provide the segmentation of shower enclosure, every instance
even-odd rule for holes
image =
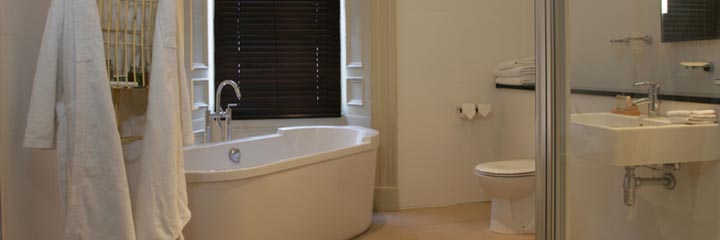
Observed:
[[[715,111],[720,110],[720,71],[714,66],[720,62],[720,2],[712,0],[606,0],[536,0],[536,37],[539,75],[537,86],[538,239],[626,240],[702,240],[720,239],[720,129]]]

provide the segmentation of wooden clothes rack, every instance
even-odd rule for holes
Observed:
[[[159,0],[97,0],[103,36],[105,57],[113,96],[114,109],[119,122],[119,111],[121,106],[118,95],[123,91],[146,91],[150,84],[150,71],[152,63],[152,44],[154,36],[155,20]],[[122,143],[129,143],[142,140],[142,136],[123,136]]]

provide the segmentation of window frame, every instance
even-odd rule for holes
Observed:
[[[256,120],[279,119],[318,118],[343,118],[344,106],[343,102],[345,89],[343,85],[345,77],[345,40],[346,36],[344,30],[345,25],[344,12],[344,0],[323,0],[325,1],[336,2],[337,9],[336,16],[337,22],[335,35],[337,50],[334,58],[337,74],[332,76],[330,80],[324,81],[333,81],[334,93],[331,105],[333,109],[332,113],[325,112],[321,113],[304,112],[263,115],[245,115],[242,107],[243,101],[229,101],[225,100],[232,94],[232,90],[223,89],[223,95],[225,95],[221,102],[221,106],[227,106],[228,103],[236,103],[240,106],[239,109],[233,107],[233,118],[237,120]],[[216,56],[218,49],[216,45],[218,35],[215,31],[217,27],[215,22],[218,4],[221,0],[216,0],[212,2],[213,8],[207,10],[211,13],[209,17],[209,30],[210,39],[209,43],[212,45],[209,50],[213,54],[209,55],[213,62],[209,74],[212,80],[209,87],[213,97],[218,84],[225,79],[217,74],[218,69],[218,57]],[[243,92],[243,97],[247,96],[247,89],[243,89],[243,83],[241,79],[238,84]],[[216,108],[211,105],[210,107]]]

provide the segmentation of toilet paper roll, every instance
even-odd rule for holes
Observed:
[[[492,108],[490,104],[477,104],[476,106],[478,110],[478,114],[482,116],[483,117],[487,117],[491,111]]]
[[[466,103],[465,103],[461,105],[459,110],[460,110],[461,117],[463,116],[471,120],[476,116],[477,112],[477,108],[476,104]]]

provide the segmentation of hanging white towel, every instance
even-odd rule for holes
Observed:
[[[182,230],[191,217],[188,207],[182,146],[194,143],[191,120],[191,110],[188,87],[185,77],[182,51],[178,51],[178,46],[183,46],[182,38],[178,38],[178,14],[179,9],[175,0],[160,0],[157,11],[150,80],[147,111],[142,144],[142,154],[132,175],[138,178],[132,194],[135,227],[138,240],[175,239],[182,239]]]
[[[58,155],[60,195],[65,209],[65,224],[64,239],[106,239],[129,240],[135,239],[132,211],[120,140],[117,128],[105,63],[101,29],[96,0],[54,0],[49,11],[35,74],[26,131],[23,146],[35,148],[56,148]]]

